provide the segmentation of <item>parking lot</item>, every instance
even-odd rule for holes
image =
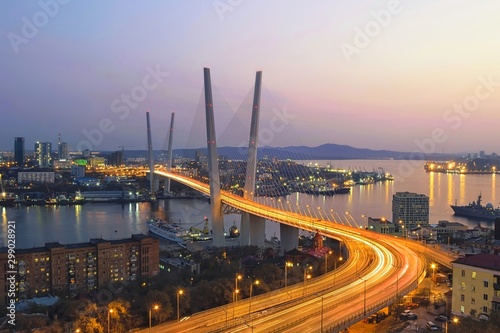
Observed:
[[[403,320],[403,318],[396,318],[395,312],[378,323],[374,323],[360,322],[348,328],[350,333],[368,333],[391,332],[425,332],[430,331],[426,326],[427,322],[431,321],[436,325],[439,331],[444,331],[444,322],[435,319],[436,316],[446,313],[446,305],[441,305],[436,308],[434,304],[442,304],[440,301],[445,299],[444,294],[451,289],[444,283],[437,285],[433,284],[428,277],[419,285],[419,289],[404,297],[402,300],[404,307],[402,311],[407,310],[416,315],[417,319],[411,319]],[[415,302],[413,297],[418,298],[416,295],[420,294],[424,291],[430,291],[428,298],[431,303],[427,306],[420,306]]]

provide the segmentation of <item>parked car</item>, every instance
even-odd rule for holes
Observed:
[[[426,324],[426,327],[428,331],[438,331],[439,329],[439,327],[432,322],[430,321],[429,320]]]
[[[418,318],[417,314],[411,312],[407,314],[407,318],[410,320],[416,320]]]
[[[448,318],[444,315],[439,315],[434,318],[437,321],[444,322],[448,321]]]

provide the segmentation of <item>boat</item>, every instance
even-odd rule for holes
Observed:
[[[209,230],[208,223],[208,218],[204,217],[206,218],[204,220],[189,228],[188,235],[189,238],[193,241],[204,241],[211,240],[213,237],[211,231]],[[204,225],[203,229],[196,228],[200,223],[204,223]]]
[[[185,247],[185,238],[189,237],[188,231],[181,228],[178,224],[174,223],[167,222],[160,219],[151,219],[147,221],[147,225],[150,232],[156,235],[166,239],[177,243],[180,245]]]
[[[350,193],[350,187],[339,186],[338,187],[330,188],[310,189],[306,190],[305,193],[315,195],[319,195],[330,196],[338,194],[346,194]]]
[[[451,205],[451,207],[456,215],[466,217],[480,219],[494,220],[500,217],[500,208],[494,208],[490,202],[484,206],[481,204],[482,198],[481,194],[479,194],[476,201],[472,202],[465,206]]]
[[[11,207],[13,207],[15,204],[15,200],[16,198],[12,196],[8,196],[3,194],[0,197],[0,206]]]

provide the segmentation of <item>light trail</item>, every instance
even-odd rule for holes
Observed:
[[[354,317],[357,321],[370,314],[360,307],[360,300],[364,301],[364,306],[374,312],[396,300],[396,287],[401,295],[412,290],[425,274],[425,262],[418,253],[422,250],[418,245],[386,235],[378,234],[362,229],[348,226],[341,220],[334,223],[309,216],[305,216],[292,211],[279,210],[279,205],[267,206],[221,190],[222,202],[239,210],[307,231],[319,233],[327,237],[342,239],[348,248],[350,254],[347,262],[339,270],[343,272],[340,279],[337,272],[333,271],[308,283],[304,290],[297,285],[252,297],[252,315],[256,332],[262,331],[255,326],[282,327],[288,322],[291,314],[305,322],[320,315],[312,310],[317,305],[314,301],[321,293],[325,308],[341,306],[341,314],[325,321],[325,328],[350,324]],[[235,317],[228,320],[228,307],[224,306],[194,314],[187,320],[162,328],[158,326],[153,332],[168,332],[174,330],[178,332],[231,332],[248,331],[248,304],[245,299],[234,305]],[[163,177],[167,177],[186,185],[204,194],[209,195],[209,185],[171,172],[158,171],[154,172]],[[270,314],[256,318],[265,309],[272,309]],[[348,239],[357,245],[357,250],[352,252],[353,248]]]

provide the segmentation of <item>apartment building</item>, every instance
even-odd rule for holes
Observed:
[[[136,234],[127,239],[117,240],[92,239],[88,242],[75,244],[64,245],[57,242],[44,244],[46,246],[27,249],[17,249],[15,254],[17,263],[16,272],[16,301],[44,295],[51,293],[73,295],[95,291],[106,287],[112,282],[144,280],[159,274],[159,243],[158,239],[141,234]],[[8,253],[7,248],[0,248],[0,304],[6,304],[7,300],[8,280]]]
[[[484,253],[466,257],[453,261],[452,306],[451,310],[452,314],[462,316],[472,316],[477,318],[481,316],[489,316],[492,312],[500,310],[500,256],[495,254],[489,254]]]

